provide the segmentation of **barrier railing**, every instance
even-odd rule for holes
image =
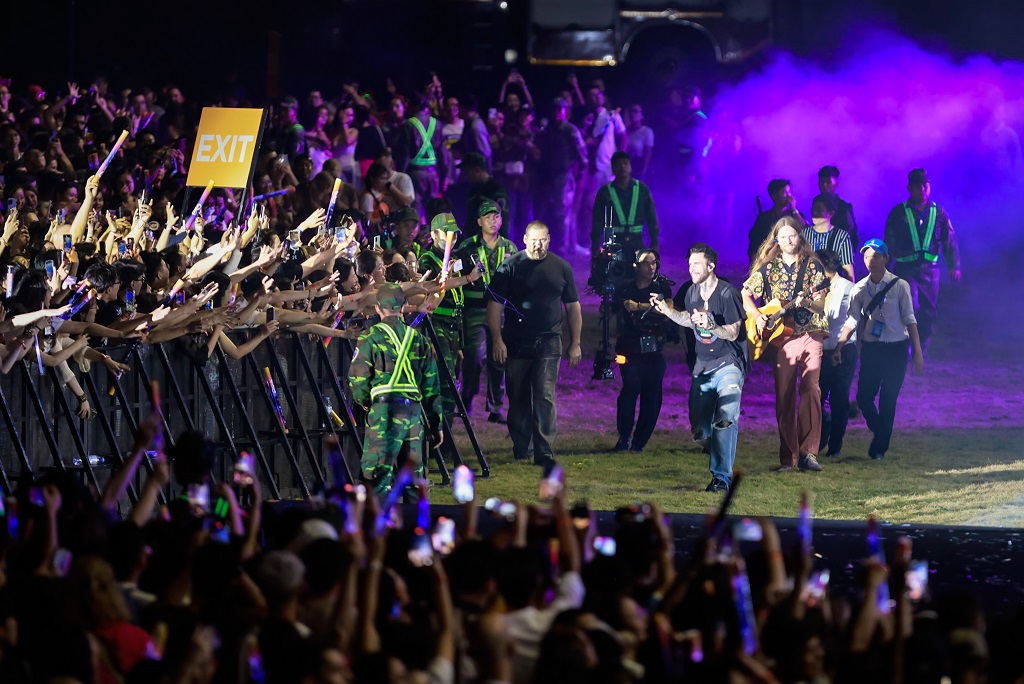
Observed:
[[[126,362],[132,368],[119,377],[97,362],[84,372],[71,363],[96,415],[90,419],[78,419],[73,410],[74,399],[53,367],[40,376],[35,365],[22,362],[0,380],[0,485],[8,495],[23,481],[55,469],[76,474],[86,484],[100,490],[131,449],[141,421],[152,412],[151,381],[156,381],[160,389],[164,432],[168,448],[183,429],[202,431],[217,447],[212,473],[221,481],[228,480],[237,454],[242,450],[252,453],[260,470],[265,497],[303,499],[333,478],[323,444],[325,436],[334,436],[341,446],[348,481],[358,478],[362,448],[362,411],[353,406],[346,379],[353,346],[343,338],[326,348],[319,337],[282,332],[239,360],[232,359],[218,347],[210,357],[189,337],[161,344],[112,346],[104,349],[112,358]],[[151,455],[146,456],[144,468],[126,490],[127,500],[133,504],[145,473],[152,469]],[[279,419],[264,375],[269,369],[286,419],[286,426]],[[490,472],[470,424],[464,423],[484,477]],[[449,475],[441,454],[431,454],[445,485]],[[453,439],[444,454],[457,464],[463,462]],[[454,379],[447,377],[445,391],[454,391]],[[243,342],[248,333],[235,331],[232,336]],[[459,419],[466,414],[459,401]]]

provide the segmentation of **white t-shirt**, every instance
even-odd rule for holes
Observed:
[[[611,157],[617,149],[616,144],[616,136],[626,133],[626,127],[620,115],[616,112],[610,111],[605,107],[595,117],[594,134],[599,140],[596,152],[595,166],[598,175],[602,178],[602,182],[610,182],[613,177],[611,171]]]
[[[512,664],[512,684],[528,684],[532,681],[534,668],[539,655],[540,643],[558,614],[565,610],[577,608],[582,605],[585,594],[585,589],[579,574],[575,572],[566,572],[559,581],[556,596],[553,602],[544,608],[527,607],[507,613],[504,618],[507,636],[513,647]]]
[[[415,202],[415,190],[410,176],[405,173],[396,171],[390,178],[389,180],[396,189],[402,193],[408,196]]]
[[[628,135],[626,151],[630,156],[634,163],[641,159],[645,156],[647,150],[654,147],[654,132],[649,126],[642,126],[634,131],[628,131]]]

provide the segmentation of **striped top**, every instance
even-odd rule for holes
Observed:
[[[807,226],[801,232],[804,239],[814,252],[823,249],[829,249],[835,252],[839,257],[842,265],[852,264],[852,243],[849,235],[845,230],[833,226],[827,233],[819,233],[811,226]]]

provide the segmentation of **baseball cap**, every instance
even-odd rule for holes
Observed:
[[[377,288],[376,295],[376,302],[379,307],[383,309],[394,310],[400,309],[405,303],[406,299],[403,291],[397,283],[383,283]]]
[[[485,156],[477,152],[470,152],[465,154],[462,160],[457,164],[457,168],[462,169],[478,168],[483,169],[487,169],[487,161]]]
[[[404,221],[413,220],[419,222],[420,217],[418,211],[412,207],[403,207],[390,215],[396,224]]]
[[[929,183],[928,174],[924,168],[915,168],[908,173],[908,180],[910,184],[920,184]]]
[[[478,217],[482,217],[488,214],[495,213],[500,213],[500,207],[493,201],[489,199],[484,199],[481,203],[478,210]]]
[[[861,254],[869,248],[873,249],[877,252],[887,255],[889,254],[887,245],[880,239],[874,238],[866,241],[860,249]]]
[[[440,213],[433,218],[430,225],[431,231],[437,230],[446,232],[448,231],[459,232],[459,227],[452,213]]]

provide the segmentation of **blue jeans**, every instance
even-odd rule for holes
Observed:
[[[731,484],[738,434],[738,422],[744,374],[737,366],[730,364],[709,373],[693,376],[689,398],[689,412],[692,432],[695,440],[704,446],[709,455],[709,468],[714,478]]]

